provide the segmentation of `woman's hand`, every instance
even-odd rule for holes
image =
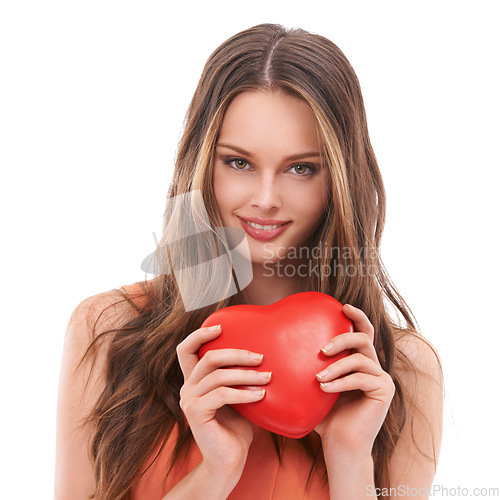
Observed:
[[[230,387],[239,385],[260,386],[269,382],[270,376],[265,376],[270,372],[261,372],[254,370],[220,368],[224,366],[258,366],[263,358],[253,357],[250,351],[239,349],[220,349],[208,351],[200,361],[197,352],[203,344],[217,337],[222,330],[209,327],[197,329],[177,346],[177,354],[185,382],[180,391],[180,406],[185,415],[197,444],[203,457],[203,464],[215,473],[223,475],[242,473],[250,445],[253,438],[253,428],[251,423],[227,405],[260,401],[264,395],[259,386],[253,389],[238,389]]]
[[[315,429],[321,437],[322,441],[327,440],[332,444],[350,452],[362,452],[371,453],[373,444],[386,416],[395,391],[394,383],[391,376],[382,369],[373,344],[374,328],[363,311],[346,304],[343,311],[353,321],[355,331],[338,335],[331,340],[332,346],[326,352],[322,349],[325,355],[332,356],[346,349],[354,349],[353,353],[329,365],[322,376],[317,375],[317,379],[322,382],[321,389],[328,393],[341,392],[339,398],[329,414]]]

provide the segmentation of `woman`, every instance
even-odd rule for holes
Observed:
[[[189,108],[179,149],[165,217],[164,239],[156,252],[157,278],[88,298],[76,307],[68,325],[60,383],[55,497],[111,499],[271,498],[350,499],[393,495],[426,498],[434,477],[441,439],[442,378],[439,360],[432,346],[417,332],[410,310],[391,282],[378,255],[385,215],[385,191],[368,133],[362,97],[356,75],[342,52],[331,41],[300,29],[288,30],[279,25],[264,24],[242,31],[225,42],[209,57]],[[209,314],[223,307],[238,304],[266,305],[306,289],[320,291],[338,299],[354,325],[354,332],[340,335],[323,349],[327,357],[348,348],[352,354],[330,366],[316,381],[324,391],[342,393],[329,415],[307,437],[296,440],[273,434],[246,420],[228,405],[258,401],[272,374],[259,372],[259,354],[237,349],[213,350],[198,361],[197,350],[222,332],[200,327]],[[244,229],[253,274],[248,286],[233,287],[238,268],[226,273],[216,269],[212,243],[235,264],[235,242]],[[399,325],[389,316],[389,302],[403,315],[406,325]],[[249,369],[231,369],[227,366],[253,367]]]

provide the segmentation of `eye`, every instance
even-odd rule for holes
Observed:
[[[237,170],[244,170],[244,167],[249,163],[244,160],[240,158],[236,158],[232,157],[234,158],[229,158],[224,161],[224,163],[228,165]],[[231,164],[235,163],[234,164],[234,165]]]
[[[304,177],[314,174],[318,169],[314,165],[305,163],[293,165],[288,169],[290,170],[295,169],[295,173],[299,176]],[[240,157],[229,157],[223,160],[223,162],[228,165],[235,170],[244,171],[248,170],[246,167],[251,165],[248,162]]]
[[[294,169],[296,169],[296,173],[297,173],[301,176],[306,176],[315,173],[316,169],[314,166],[307,164],[298,164],[291,167],[289,168]],[[309,171],[305,170],[309,168]]]

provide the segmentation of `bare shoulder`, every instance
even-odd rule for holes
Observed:
[[[434,380],[437,384],[442,385],[443,381],[443,376],[441,362],[439,354],[436,348],[429,340],[419,333],[407,331],[398,330],[395,335],[395,345],[398,350],[395,367],[396,371],[404,378],[408,379],[412,376],[422,377]]]
[[[93,387],[94,397],[103,389],[103,381],[101,375],[105,369],[107,355],[110,343],[113,337],[113,332],[134,317],[134,310],[120,290],[115,289],[90,296],[80,302],[71,313],[64,339],[63,356],[60,383],[65,384],[73,389],[78,391],[89,384]]]
[[[113,289],[90,296],[80,302],[75,308],[71,314],[68,324],[66,336],[79,337],[81,341],[87,342],[92,341],[96,333],[101,332],[107,329],[116,328],[121,324],[131,319],[134,315],[134,310],[130,303],[124,297],[123,293],[117,289]]]
[[[396,485],[406,485],[410,488],[419,488],[431,485],[434,478],[442,440],[443,408],[443,379],[440,359],[437,350],[425,337],[418,333],[406,331],[399,331],[395,334],[397,353],[394,367],[403,391],[406,410],[406,419],[393,454],[389,462],[389,468],[391,472],[391,481]]]

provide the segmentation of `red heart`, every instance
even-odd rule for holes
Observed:
[[[200,360],[208,350],[227,348],[245,349],[264,354],[263,361],[256,367],[237,367],[244,369],[256,369],[260,371],[272,371],[272,380],[265,386],[266,394],[263,399],[255,402],[230,405],[239,413],[250,421],[269,431],[289,437],[300,438],[312,431],[327,415],[341,394],[323,392],[315,375],[333,362],[350,354],[348,349],[334,356],[325,356],[320,349],[323,345],[338,334],[354,331],[352,323],[343,312],[343,305],[330,295],[318,292],[300,292],[286,297],[278,302],[266,306],[238,305],[223,308],[210,315],[201,326],[205,327],[222,324],[222,332],[217,338],[203,345],[198,352]],[[234,386],[238,388],[247,388],[250,386]]]

